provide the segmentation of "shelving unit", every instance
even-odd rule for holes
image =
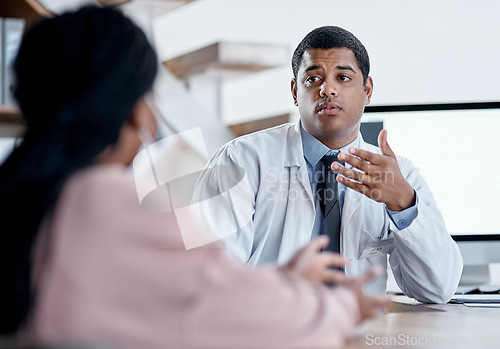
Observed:
[[[262,43],[253,43],[220,41],[194,50],[179,56],[171,58],[163,62],[164,66],[178,78],[185,81],[192,94],[203,93],[214,93],[214,100],[218,101],[219,105],[215,106],[216,114],[221,115],[220,105],[222,97],[220,90],[223,83],[227,80],[279,67],[288,62],[289,58],[289,52],[287,46]],[[285,115],[270,115],[264,118],[241,123],[226,122],[226,126],[230,129],[234,136],[239,136],[289,121],[289,114]]]
[[[273,45],[226,42],[218,42],[163,62],[165,66],[179,78],[185,78],[191,75],[202,72],[208,69],[233,70],[256,72],[272,68],[278,66],[288,59],[288,52],[286,47]]]
[[[50,17],[54,15],[48,10],[37,0],[0,0],[0,18],[10,18],[23,19],[25,22],[25,27],[29,26],[42,17]],[[0,105],[0,137],[17,137],[22,134],[24,127],[20,110],[10,107]]]

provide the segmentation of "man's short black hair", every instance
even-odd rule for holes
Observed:
[[[299,44],[295,50],[292,57],[292,68],[295,80],[297,77],[298,71],[301,64],[303,55],[306,50],[313,49],[321,49],[340,48],[345,47],[353,52],[358,62],[358,66],[362,72],[365,84],[369,74],[370,66],[369,57],[365,47],[363,45],[352,33],[342,28],[335,26],[323,26],[315,29],[305,36],[303,40]]]

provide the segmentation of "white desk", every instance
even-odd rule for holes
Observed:
[[[474,348],[484,348],[495,349],[500,348],[500,308],[470,308],[460,304],[433,305],[423,304],[405,304],[412,303],[409,298],[402,296],[393,297],[397,302],[386,307],[385,313],[363,324],[344,348],[448,348],[453,349]]]

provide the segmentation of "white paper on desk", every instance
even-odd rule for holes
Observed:
[[[468,307],[479,307],[496,308],[500,308],[500,303],[464,303],[462,304]]]
[[[393,302],[410,305],[419,305],[424,303],[418,301],[417,300],[404,295],[395,295],[397,296],[392,296],[390,297]]]
[[[459,303],[466,304],[477,304],[477,306],[485,306],[496,305],[500,306],[500,294],[479,294],[477,295],[459,295],[452,298],[451,300]]]

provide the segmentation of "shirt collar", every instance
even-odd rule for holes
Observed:
[[[330,149],[316,138],[310,134],[307,130],[305,130],[301,122],[301,129],[302,143],[304,156],[306,160],[310,166],[315,167],[317,163],[321,160],[321,158],[329,152],[336,154],[340,152],[347,152],[349,147],[359,147],[360,143],[360,136],[359,132],[355,140],[347,145],[339,149]]]

